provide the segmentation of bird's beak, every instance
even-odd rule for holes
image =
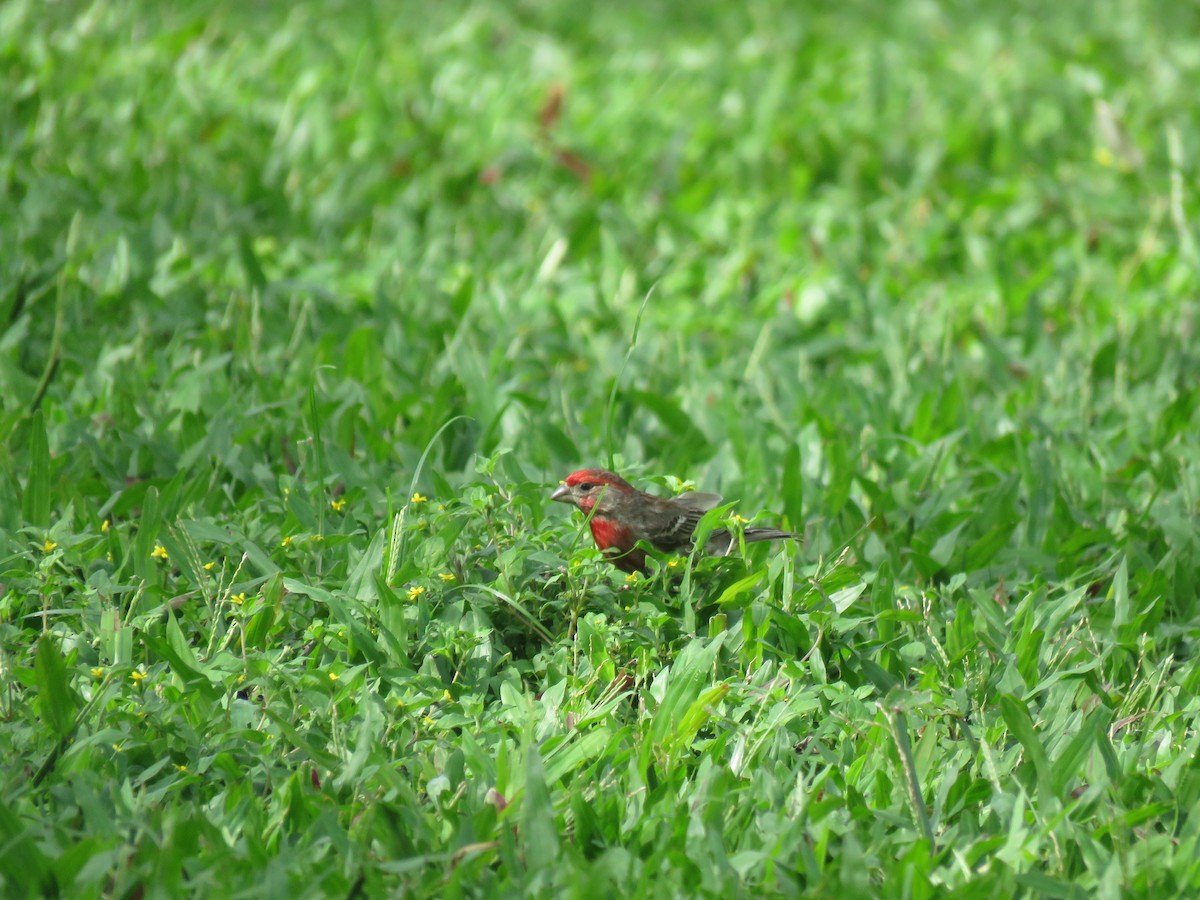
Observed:
[[[571,502],[571,490],[569,486],[565,484],[561,484],[551,495],[550,499],[553,501],[566,502]]]

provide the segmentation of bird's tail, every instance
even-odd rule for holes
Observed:
[[[743,530],[744,540],[748,543],[753,542],[786,539],[800,539],[800,534],[776,529],[755,527]],[[713,532],[710,536],[706,548],[709,553],[716,555],[727,555],[736,544],[732,534],[724,529]]]
[[[793,538],[799,539],[801,535],[797,533],[767,528],[750,528],[743,531],[746,542],[764,541]]]

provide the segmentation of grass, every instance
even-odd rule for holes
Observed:
[[[1191,896],[1200,891],[1200,666],[1200,413],[1198,197],[1200,18],[1186,3],[1012,4],[562,4],[114,4],[10,0],[0,11],[0,746],[0,886],[8,896],[984,896]],[[737,513],[804,533],[798,547],[752,545],[746,558],[685,561],[631,583],[604,562],[548,489],[581,464],[607,464],[664,495],[688,482],[738,500]]]

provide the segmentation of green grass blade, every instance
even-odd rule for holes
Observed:
[[[25,489],[22,499],[22,514],[26,523],[36,528],[46,529],[49,525],[50,515],[50,486],[49,479],[50,461],[47,436],[43,412],[39,409],[34,412],[30,420],[29,443],[29,466]]]

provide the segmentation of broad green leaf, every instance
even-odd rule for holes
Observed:
[[[387,535],[385,528],[376,529],[374,536],[364,552],[360,556],[349,577],[344,588],[346,595],[362,602],[371,602],[377,598],[374,575],[382,571],[384,546]]]
[[[42,410],[38,408],[33,414],[30,423],[28,455],[29,453],[29,469],[22,501],[22,512],[24,520],[30,525],[42,530],[50,526],[50,487],[49,476],[50,460],[47,436]]]
[[[36,840],[38,831],[7,802],[0,800],[0,875],[12,896],[48,896],[56,893],[53,880],[49,873],[50,862]]]
[[[1054,786],[1053,772],[1046,752],[1038,736],[1027,708],[1021,700],[1011,694],[1000,695],[999,701],[1001,712],[1006,724],[1025,750],[1025,754],[1034,767],[1038,785],[1038,799],[1041,806],[1049,810],[1055,810],[1058,804]]]
[[[683,720],[706,686],[712,685],[714,678],[713,665],[722,644],[729,633],[725,631],[713,640],[695,639],[689,642],[665,673],[667,684],[662,702],[654,713],[650,733],[653,742],[661,743],[679,730]]]
[[[166,639],[144,634],[143,639],[147,647],[166,661],[172,672],[188,690],[199,692],[207,701],[215,701],[221,696],[222,691],[199,666],[195,659],[187,649],[183,653],[177,648],[178,638],[173,642],[169,636],[172,630],[171,624],[174,620],[172,615],[168,620]],[[178,636],[178,624],[172,627]]]
[[[728,586],[715,601],[718,606],[732,603],[738,599],[761,581],[766,574],[765,570],[758,570]]]
[[[536,747],[531,744],[526,751],[527,761],[519,820],[519,839],[528,862],[529,871],[536,872],[547,869],[557,863],[559,852],[559,837],[557,821],[541,758]]]
[[[49,635],[44,635],[38,640],[36,660],[37,707],[43,722],[60,738],[69,735],[74,729],[75,716],[79,706],[79,699],[75,691],[71,688],[65,659],[59,649],[56,639]]]
[[[144,497],[141,517],[136,538],[133,545],[134,569],[140,578],[147,579],[159,562],[153,555],[158,539],[161,520],[160,514],[159,491],[152,485],[146,492]]]

